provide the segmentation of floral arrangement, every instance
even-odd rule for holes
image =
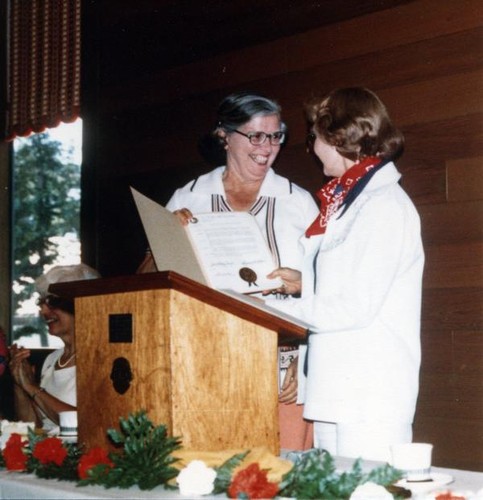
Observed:
[[[132,414],[126,419],[120,419],[120,431],[111,428],[107,432],[113,444],[121,449],[117,452],[109,452],[105,449],[96,447],[86,451],[72,443],[64,443],[59,437],[45,437],[37,435],[29,428],[28,440],[22,440],[20,435],[12,434],[6,443],[1,459],[5,467],[10,470],[34,473],[39,477],[77,481],[80,486],[95,484],[110,487],[128,488],[135,485],[144,490],[152,489],[158,485],[166,484],[178,475],[178,471],[172,464],[177,460],[171,454],[182,445],[178,438],[168,437],[166,426],[154,427],[147,417],[145,411],[136,414]]]
[[[178,487],[182,495],[193,496],[224,493],[231,498],[258,499],[278,496],[309,499],[314,498],[350,498],[362,484],[373,483],[390,489],[392,484],[402,477],[398,471],[387,464],[366,474],[362,472],[360,459],[355,462],[351,471],[342,473],[337,472],[331,455],[325,451],[316,449],[301,453],[291,468],[278,483],[268,480],[268,470],[261,468],[257,462],[241,467],[249,451],[235,454],[217,467],[207,467],[202,460],[193,460],[181,470],[175,466],[179,460],[174,453],[182,447],[179,438],[168,436],[166,426],[162,425],[155,427],[148,419],[145,412],[141,411],[120,420],[120,430],[108,429],[108,436],[118,449],[112,453],[98,447],[88,450],[71,443],[65,443],[57,437],[42,437],[29,430],[28,440],[15,433],[10,436],[0,456],[0,465],[12,471],[35,473],[39,477],[75,481],[79,486],[92,485],[102,485],[107,488],[115,487],[126,488],[136,485],[143,490],[150,490],[158,486],[170,489]]]

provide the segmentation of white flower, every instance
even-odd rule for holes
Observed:
[[[28,428],[35,429],[35,422],[11,422],[7,420],[2,420],[0,423],[0,450],[4,449],[7,441],[13,433],[20,434],[24,438],[26,438],[28,434]]]
[[[214,469],[207,467],[203,461],[197,460],[193,460],[185,468],[181,470],[176,480],[179,486],[181,495],[188,496],[197,496],[211,494],[214,488],[214,481],[216,477],[216,472]]]
[[[354,491],[350,497],[350,500],[393,500],[392,494],[387,491],[384,487],[371,482],[367,482],[357,487]]]

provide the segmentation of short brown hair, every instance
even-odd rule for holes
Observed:
[[[314,100],[306,106],[306,114],[313,131],[327,143],[334,146],[341,155],[355,161],[370,156],[378,156],[384,159],[394,159],[402,154],[404,147],[404,136],[393,124],[385,106],[375,93],[365,88],[359,87],[352,87],[334,90],[321,100]]]

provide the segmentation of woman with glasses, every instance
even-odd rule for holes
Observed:
[[[315,327],[308,340],[304,415],[314,421],[315,445],[337,455],[387,461],[390,457],[390,445],[411,441],[413,420],[418,392],[418,378],[420,362],[420,320],[422,277],[424,258],[418,213],[399,183],[401,175],[393,162],[403,151],[404,137],[393,124],[384,105],[374,93],[364,88],[344,88],[333,91],[327,96],[312,103],[307,109],[313,136],[313,151],[323,164],[324,174],[332,178],[318,193],[321,204],[320,212],[301,239],[307,253],[302,272],[281,268],[270,274],[283,278],[288,293],[303,293],[300,300],[273,301],[273,306],[300,317]]]
[[[187,224],[194,214],[208,212],[245,211],[254,216],[266,240],[277,266],[285,266],[301,270],[302,258],[298,240],[318,211],[312,196],[306,191],[282,176],[277,175],[272,167],[286,139],[286,126],[281,119],[281,108],[277,103],[260,94],[249,92],[237,92],[224,98],[218,107],[215,128],[209,136],[210,144],[220,159],[221,165],[207,174],[201,175],[176,191],[167,204],[167,208],[177,214],[183,224]],[[281,350],[282,366],[289,365],[281,385],[280,402],[281,447],[301,449],[311,445],[305,438],[307,428],[302,419],[302,408],[294,403],[297,397],[296,370],[296,350]],[[137,272],[155,271],[153,259],[149,254]]]
[[[13,344],[10,349],[10,361],[9,366],[14,380],[15,404],[18,419],[24,421],[35,421],[37,427],[41,427],[48,432],[54,430],[59,424],[59,412],[76,410],[76,356],[74,322],[74,302],[48,293],[49,286],[54,283],[97,278],[101,276],[95,270],[84,264],[69,266],[56,266],[36,280],[36,288],[40,295],[37,303],[40,309],[40,314],[47,324],[49,334],[59,338],[64,343],[64,347],[57,349],[47,356],[42,366],[40,384],[36,380],[33,368],[29,362],[30,350]]]

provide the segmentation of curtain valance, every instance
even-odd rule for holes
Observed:
[[[7,141],[19,136],[26,136],[33,132],[41,132],[47,128],[55,127],[61,122],[71,122],[80,116],[80,70],[81,0],[10,0],[7,65],[8,69],[6,132]]]

